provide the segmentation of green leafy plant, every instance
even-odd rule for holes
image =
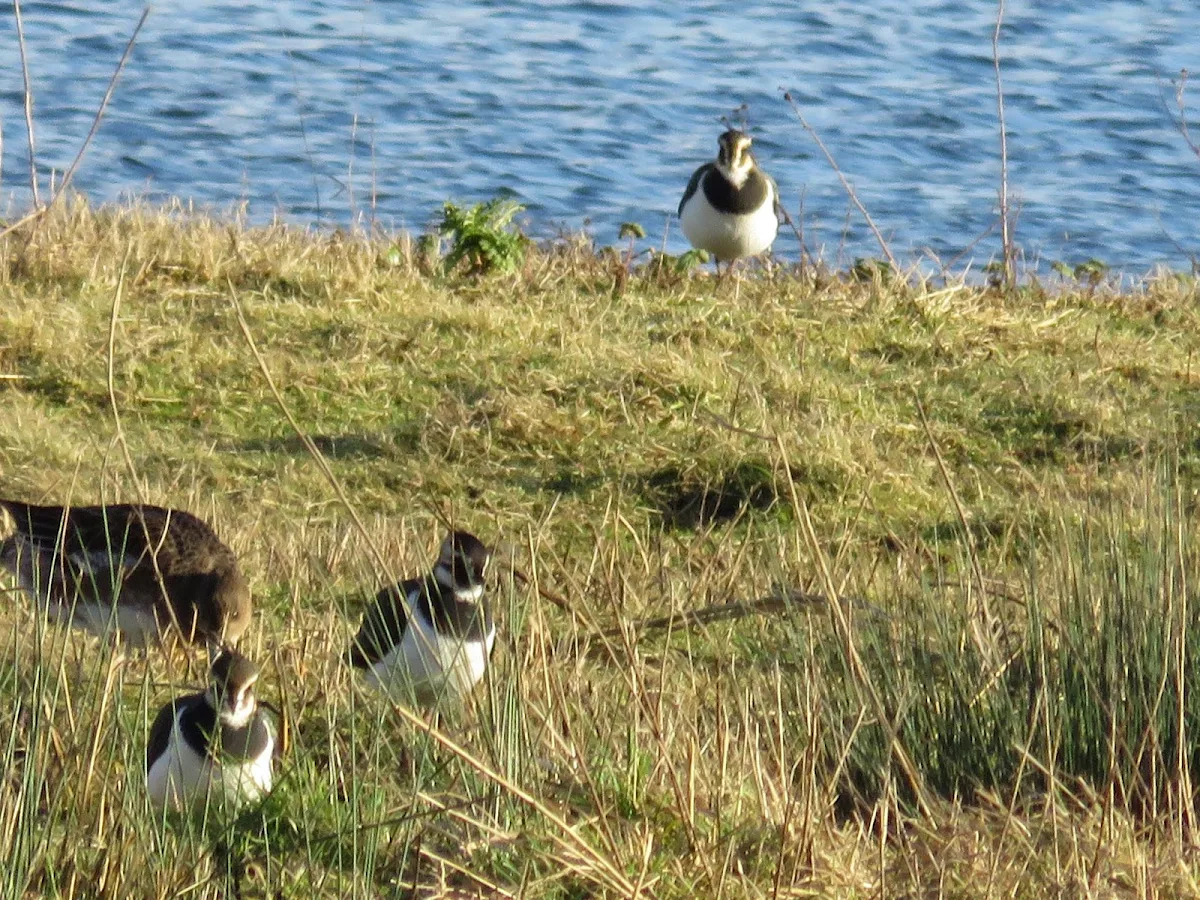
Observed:
[[[1109,266],[1101,260],[1093,257],[1083,262],[1073,266],[1060,260],[1052,263],[1051,267],[1053,271],[1064,279],[1079,282],[1084,282],[1093,288],[1098,285],[1109,271]]]
[[[1095,258],[1091,258],[1086,261],[1075,266],[1074,273],[1076,280],[1085,281],[1091,286],[1096,286],[1109,271],[1109,266],[1101,260]]]
[[[646,263],[640,269],[646,276],[662,283],[671,283],[690,272],[697,267],[709,261],[710,257],[706,251],[695,248],[677,256],[650,249]]]
[[[872,281],[877,279],[884,285],[892,282],[896,273],[891,264],[886,260],[869,257],[867,258],[856,258],[854,263],[850,270],[851,277],[857,281]]]
[[[630,264],[635,256],[635,241],[646,237],[645,229],[638,223],[634,222],[625,222],[621,224],[619,231],[619,239],[629,241],[625,262],[626,267]]]
[[[445,203],[438,232],[451,238],[451,246],[442,262],[444,272],[451,272],[466,259],[469,274],[478,275],[494,272],[512,272],[518,270],[523,263],[529,239],[511,223],[515,216],[524,210],[523,206],[510,199],[497,198],[466,210],[450,202]]]
[[[686,274],[698,266],[705,264],[710,260],[710,256],[708,252],[702,249],[692,249],[682,254],[674,260],[674,265],[675,271],[679,274]]]
[[[646,235],[645,229],[639,223],[633,222],[626,222],[621,224],[619,231],[619,239],[628,239],[631,241],[638,239],[644,239]]]
[[[397,245],[392,245],[387,250],[382,258],[383,263],[388,267],[395,268],[403,265],[405,260],[404,251]]]

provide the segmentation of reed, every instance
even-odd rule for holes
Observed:
[[[30,230],[0,238],[0,491],[32,500],[145,500],[185,507],[209,519],[242,558],[259,610],[243,648],[264,666],[260,693],[279,709],[289,745],[273,795],[233,820],[160,821],[143,798],[143,748],[153,711],[203,678],[203,659],[134,654],[41,623],[22,597],[6,590],[0,614],[0,890],[6,896],[631,896],[678,897],[1196,894],[1191,856],[1197,635],[1195,477],[1200,457],[1192,363],[1199,335],[1195,283],[1166,274],[1136,284],[999,290],[901,272],[869,278],[815,267],[757,272],[734,288],[576,240],[529,250],[517,271],[477,277],[448,272],[408,238],[260,227],[179,207],[95,209],[65,197]],[[502,632],[488,677],[470,705],[433,723],[364,690],[341,660],[365,600],[387,579],[424,568],[449,521],[499,545],[494,592]]]

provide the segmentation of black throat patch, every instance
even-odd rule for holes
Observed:
[[[259,758],[266,750],[270,740],[270,734],[263,715],[257,712],[249,723],[241,728],[233,728],[219,723],[216,711],[209,706],[203,695],[199,695],[198,702],[194,702],[182,711],[179,724],[181,736],[197,754],[210,758],[217,762],[224,760],[243,762]]]
[[[769,182],[757,168],[751,169],[742,185],[738,187],[731,183],[718,168],[714,167],[703,177],[702,188],[710,205],[719,212],[739,215],[753,213],[762,207],[769,199]]]
[[[447,588],[431,576],[426,582],[417,600],[418,610],[414,611],[432,622],[439,634],[450,635],[468,641],[484,641],[494,628],[490,607],[485,597],[474,603],[468,603],[458,600],[451,589]]]

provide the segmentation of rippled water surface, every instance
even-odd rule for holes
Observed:
[[[995,227],[999,156],[991,41],[996,4],[990,0],[661,2],[364,2],[357,0],[197,3],[175,1],[156,4],[75,184],[95,199],[184,197],[220,210],[246,200],[251,216],[325,225],[372,219],[387,228],[424,229],[448,198],[471,202],[506,192],[528,206],[526,225],[537,236],[586,227],[602,242],[613,242],[621,222],[635,220],[675,251],[684,246],[671,217],[691,169],[714,154],[721,116],[746,103],[758,159],[777,179],[794,214],[802,207],[806,242],[834,262],[879,251],[829,166],[781,96],[789,89],[897,253],[985,263],[999,247]],[[1200,70],[1200,4],[1193,0],[1009,1],[1002,41],[1011,187],[1020,210],[1016,236],[1030,262],[1096,257],[1133,272],[1161,263],[1183,269],[1200,249],[1200,162],[1178,133],[1169,114],[1181,68]],[[39,165],[63,170],[74,156],[142,7],[123,0],[94,3],[25,3],[23,12],[34,91]],[[5,138],[1,190],[18,208],[29,202],[21,72],[12,10],[0,22],[0,118]],[[794,237],[783,233],[775,248],[787,258],[798,255]],[[1200,142],[1200,83],[1191,103]]]

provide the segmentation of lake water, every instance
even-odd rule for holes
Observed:
[[[635,221],[675,252],[685,247],[672,214],[692,168],[714,155],[721,117],[745,103],[758,159],[776,178],[794,216],[802,203],[806,243],[836,264],[880,250],[824,158],[781,96],[787,88],[838,162],[898,256],[909,261],[924,253],[981,267],[999,248],[996,220],[999,151],[991,41],[997,5],[989,0],[660,2],[553,2],[282,0],[270,3],[175,2],[156,4],[75,184],[93,199],[183,197],[220,211],[246,201],[251,219],[331,226],[356,220],[417,231],[430,226],[447,198],[467,203],[506,193],[526,205],[525,226],[537,237],[586,228],[602,243],[615,242],[620,222]],[[1170,118],[1180,69],[1197,70],[1190,107],[1200,143],[1200,3],[1195,0],[1009,1],[1001,47],[1017,240],[1031,266],[1096,257],[1132,273],[1161,264],[1185,270],[1200,249],[1200,159],[1189,150]],[[70,164],[142,8],[125,0],[26,3],[22,9],[34,88],[38,162],[45,176]],[[0,20],[0,116],[4,137],[1,192],[15,210],[29,203],[21,72],[12,8]],[[783,230],[775,250],[786,259],[799,255],[795,237]]]

